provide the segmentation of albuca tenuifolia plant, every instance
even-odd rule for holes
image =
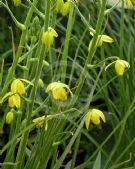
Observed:
[[[133,28],[135,24],[134,16],[134,0],[122,0],[114,1],[112,6],[108,5],[108,1],[104,0],[91,1],[87,0],[29,0],[25,1],[21,0],[0,0],[0,8],[1,12],[0,17],[1,26],[0,49],[0,63],[1,67],[0,78],[0,164],[1,169],[55,169],[64,168],[77,169],[81,168],[106,169],[128,169],[135,168],[135,152],[133,149],[135,141],[134,132],[134,124],[135,98],[133,93],[134,85],[134,67],[135,61],[133,57],[135,46],[135,39],[134,41],[135,32]]]

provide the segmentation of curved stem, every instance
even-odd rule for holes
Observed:
[[[86,60],[84,68],[80,76],[78,86],[75,92],[75,95],[72,101],[71,100],[71,105],[75,104],[76,101],[83,85],[85,79],[87,74],[87,65],[91,63],[93,57],[96,49],[96,45],[98,37],[100,33],[104,17],[104,13],[106,5],[106,0],[102,0],[102,4],[100,10],[98,19],[96,27],[96,31],[93,37],[93,38],[89,52]]]
[[[68,22],[66,34],[65,45],[64,44],[64,49],[61,62],[62,62],[62,71],[61,80],[64,84],[65,80],[67,66],[67,60],[68,56],[69,42],[70,38],[72,29],[73,21],[74,6],[73,3],[70,3],[70,10]]]

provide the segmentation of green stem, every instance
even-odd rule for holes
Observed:
[[[54,169],[59,169],[61,166],[66,156],[70,150],[75,140],[79,134],[84,124],[85,120],[86,117],[84,116],[76,131],[70,141],[65,150],[58,161],[57,162],[53,168]]]
[[[84,69],[83,70],[81,74],[79,79],[79,83],[77,88],[75,92],[75,96],[72,101],[72,106],[76,101],[83,85],[84,81],[86,77],[87,71],[87,65],[90,64],[94,55],[97,41],[98,39],[98,37],[100,33],[104,17],[104,13],[106,5],[106,0],[102,0],[102,5],[100,9],[99,15],[96,27],[96,31],[93,38],[91,45],[91,47],[88,54],[87,59],[85,63]]]
[[[65,42],[64,49],[61,62],[62,64],[62,71],[61,80],[64,84],[65,80],[67,66],[67,61],[68,55],[69,43],[72,29],[73,21],[74,6],[73,3],[70,3],[70,10],[68,22],[66,33],[66,37]]]
[[[18,28],[23,31],[26,30],[26,26],[18,21],[17,20],[10,9],[7,3],[6,5],[2,2],[0,2],[1,5],[6,8],[13,20]]]
[[[71,168],[69,169],[74,169],[75,164],[77,156],[77,153],[79,146],[81,135],[81,133],[80,133],[77,138],[76,142],[75,143],[75,148],[74,153],[72,159]]]
[[[28,112],[27,116],[26,127],[30,125],[31,121],[31,117],[33,109],[34,102],[35,98],[38,85],[38,83],[42,69],[43,65],[44,56],[46,52],[44,45],[45,44],[42,44],[41,49],[40,55],[37,68],[34,82],[34,85],[31,91],[30,96],[31,103],[29,104],[28,105]],[[22,163],[24,159],[25,154],[25,150],[24,152],[26,146],[29,133],[29,131],[26,131],[22,137],[22,138],[19,148],[17,155],[16,162],[17,162],[20,164],[16,166],[15,169],[19,169],[22,168]],[[48,29],[49,23],[49,19],[50,7],[51,3],[50,0],[47,0],[46,3],[45,14],[44,31],[47,31]]]

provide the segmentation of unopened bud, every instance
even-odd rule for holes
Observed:
[[[11,124],[13,120],[14,116],[13,112],[8,112],[6,116],[6,122],[7,124]]]

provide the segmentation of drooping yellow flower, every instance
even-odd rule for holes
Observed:
[[[115,66],[115,70],[117,74],[117,75],[122,76],[123,76],[124,72],[128,69],[130,68],[130,66],[128,62],[127,61],[118,59],[117,61],[116,59]]]
[[[57,0],[56,7],[57,12],[61,12],[61,10],[64,4],[64,1],[62,0]]]
[[[52,28],[51,27],[47,30],[49,31],[43,32],[41,40],[42,40],[42,44],[43,42],[48,49],[49,49],[53,43],[54,41],[54,37],[58,37],[58,35],[56,31]]]
[[[87,130],[89,128],[91,120],[95,125],[99,125],[101,123],[101,119],[105,124],[106,120],[106,119],[102,111],[101,111],[97,109],[90,109],[87,114],[86,118],[85,123]]]
[[[114,40],[109,36],[107,35],[99,35],[97,41],[96,46],[98,47],[102,46],[103,42],[109,43],[113,43]],[[91,46],[91,44],[93,39],[92,39],[89,44],[89,50]],[[95,35],[91,32],[89,33],[93,36]]]
[[[126,0],[126,4],[128,8],[133,8],[131,7],[135,6],[135,0]]]
[[[6,122],[7,124],[11,124],[13,120],[14,116],[13,112],[8,112],[6,116]]]
[[[13,0],[13,2],[16,7],[19,6],[20,6],[21,2],[21,0]]]
[[[19,95],[17,94],[12,93],[14,94],[8,98],[8,101],[9,107],[13,107],[20,108],[21,104],[21,99]]]
[[[67,91],[68,91],[71,95],[72,97],[73,95],[73,94],[70,89],[69,86],[63,83],[59,82],[54,82],[50,83],[46,89],[47,94],[50,90],[51,91],[54,99],[57,100],[66,101],[67,99]],[[66,92],[66,88],[67,90]]]
[[[13,81],[11,85],[11,92],[15,93],[19,93],[20,95],[25,94],[25,89],[24,85],[21,80],[17,79],[13,80]]]
[[[61,9],[61,12],[62,16],[67,16],[70,10],[70,2],[68,1],[64,3]]]

